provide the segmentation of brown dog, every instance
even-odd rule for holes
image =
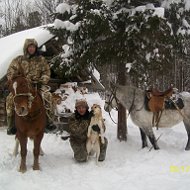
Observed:
[[[88,157],[90,153],[92,154],[96,153],[96,161],[98,164],[98,160],[100,153],[100,140],[99,135],[101,138],[101,143],[103,144],[105,143],[104,136],[105,126],[103,120],[104,122],[102,115],[101,107],[99,105],[95,104],[94,104],[91,109],[93,113],[90,124],[88,128],[88,132],[87,135],[88,139],[87,140],[86,147],[88,155]],[[95,131],[93,128],[95,127],[99,129]]]

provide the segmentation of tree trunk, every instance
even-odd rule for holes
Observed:
[[[127,141],[127,132],[126,117],[126,111],[125,107],[123,107],[120,103],[118,106],[118,123],[117,134],[117,138],[121,141]]]
[[[118,123],[117,138],[121,141],[126,141],[127,139],[127,131],[126,114],[126,108],[124,107],[120,104],[118,106]],[[126,68],[125,67],[125,63],[120,63],[118,66],[118,84],[123,85],[127,84],[126,83],[126,79],[125,72]]]

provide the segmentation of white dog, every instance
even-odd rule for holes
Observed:
[[[99,105],[95,104],[94,104],[91,109],[93,113],[90,124],[88,128],[88,132],[87,135],[88,139],[87,140],[86,147],[88,155],[88,157],[90,153],[92,154],[96,153],[96,161],[98,164],[98,160],[100,153],[100,140],[99,135],[101,138],[101,143],[103,144],[105,143],[104,134],[105,128],[104,121],[102,115],[101,107]]]

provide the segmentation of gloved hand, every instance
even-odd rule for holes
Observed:
[[[99,133],[100,133],[100,129],[98,125],[93,125],[92,128],[93,130]]]

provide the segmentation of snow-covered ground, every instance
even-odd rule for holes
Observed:
[[[31,166],[33,161],[32,148],[32,141],[28,142],[27,168],[27,172],[23,174],[19,173],[18,170],[20,160],[20,156],[14,157],[12,155],[14,144],[14,136],[6,136],[6,127],[0,127],[0,190],[65,190],[75,189],[80,190],[113,190],[111,189],[123,190],[189,190],[190,180],[190,151],[184,151],[187,140],[186,132],[182,123],[172,128],[155,130],[156,137],[162,135],[158,142],[161,149],[157,151],[153,150],[149,151],[150,148],[141,149],[141,143],[139,129],[128,118],[128,138],[127,142],[119,142],[116,137],[117,129],[116,125],[112,122],[108,114],[103,111],[103,115],[107,126],[106,135],[109,141],[106,160],[97,166],[95,163],[95,158],[91,158],[87,163],[76,163],[73,158],[73,153],[70,147],[69,140],[65,141],[61,140],[60,135],[50,134],[45,134],[42,143],[43,150],[45,151],[45,155],[40,158],[41,171],[33,171]],[[26,37],[36,37],[40,45],[44,37],[47,41],[47,36],[51,37],[50,33],[42,35],[38,28],[16,34],[11,36],[0,39],[1,60],[0,67],[0,79],[5,75],[9,64],[12,59],[19,54],[22,54],[22,49],[24,41]],[[94,103],[100,104],[103,109],[104,103],[97,93],[84,95],[90,106]],[[73,112],[74,106],[74,99],[82,97],[78,93],[73,94],[69,92],[70,97],[64,102]],[[117,120],[117,114],[114,110],[112,113],[114,120]],[[62,111],[65,105],[60,105],[58,111]],[[113,0],[107,0],[109,3]],[[189,3],[185,4],[189,7]],[[189,0],[185,1],[190,2]]]
[[[86,163],[78,163],[74,161],[73,154],[68,140],[66,141],[61,140],[60,135],[50,134],[45,134],[42,142],[42,146],[46,154],[40,158],[41,171],[32,171],[32,164],[33,160],[32,149],[33,146],[30,140],[28,144],[27,167],[27,172],[23,174],[18,172],[20,156],[14,157],[12,155],[14,144],[14,136],[6,136],[6,127],[0,128],[0,190],[23,190],[27,189],[32,190],[68,190],[72,189],[83,190],[110,190],[114,189],[121,190],[181,190],[188,190],[190,183],[190,152],[184,150],[187,140],[187,136],[184,127],[182,123],[170,129],[154,130],[157,138],[161,133],[162,135],[158,142],[161,149],[157,151],[153,150],[149,151],[150,148],[141,149],[141,143],[139,129],[128,118],[128,138],[127,142],[119,142],[116,136],[117,127],[112,122],[107,113],[103,111],[103,115],[107,126],[106,135],[109,141],[106,160],[97,166],[93,157]],[[99,103],[103,109],[104,102],[97,93],[84,95],[90,106],[94,103]],[[117,113],[113,110],[112,115],[115,120],[117,119]],[[74,102],[71,97],[70,102],[71,108]]]

